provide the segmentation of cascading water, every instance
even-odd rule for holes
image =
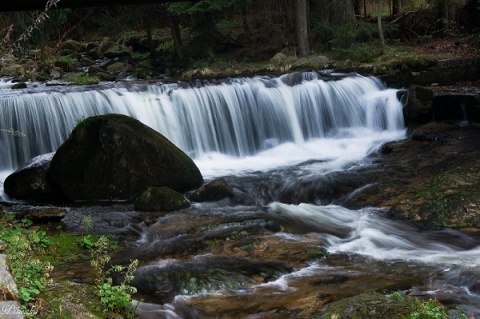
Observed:
[[[239,79],[216,85],[183,88],[176,84],[147,85],[127,87],[102,88],[95,90],[70,91],[64,87],[38,92],[9,93],[0,95],[0,129],[22,132],[23,137],[0,131],[0,170],[12,170],[37,155],[52,152],[64,141],[77,122],[87,117],[100,114],[115,113],[130,115],[160,132],[180,148],[196,159],[213,152],[236,157],[245,157],[289,141],[299,145],[311,139],[333,137],[345,130],[362,128],[377,133],[384,131],[399,131],[403,129],[403,120],[400,103],[396,99],[394,90],[387,90],[377,79],[358,76],[350,77],[337,81],[324,81],[311,74],[304,74],[305,80],[295,85],[288,85],[288,77],[273,78],[259,77],[251,79]]]

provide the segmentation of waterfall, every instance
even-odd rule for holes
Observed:
[[[300,80],[292,83],[292,75],[275,78],[265,77],[231,79],[219,84],[192,85],[172,84],[144,84],[74,89],[67,87],[43,88],[39,90],[10,91],[0,90],[0,171],[13,170],[36,155],[52,152],[65,140],[78,121],[90,116],[111,113],[125,114],[137,119],[163,134],[181,149],[194,158],[213,152],[238,157],[245,157],[287,142],[301,144],[308,140],[335,136],[350,128],[361,128],[376,132],[399,130],[403,129],[402,107],[395,95],[395,90],[387,89],[377,78],[354,75],[335,81],[324,81],[312,72],[302,74]],[[21,132],[23,136],[16,136],[7,130]]]

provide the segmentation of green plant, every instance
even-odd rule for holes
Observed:
[[[72,75],[64,78],[65,81],[83,85],[87,85],[98,84],[100,81],[98,77],[97,76],[81,75]]]
[[[36,299],[49,281],[50,272],[53,270],[53,266],[48,262],[44,262],[34,257],[50,245],[50,241],[46,235],[45,231],[26,230],[18,225],[13,223],[11,219],[3,213],[0,219],[0,239],[6,243],[6,253],[8,254],[13,277],[18,287],[18,294],[24,309],[35,304]]]
[[[404,299],[404,295],[403,293],[399,291],[396,291],[394,292],[390,295],[393,300],[400,301]]]
[[[48,42],[51,36],[56,33],[62,28],[58,27],[63,24],[67,19],[70,10],[52,10],[60,0],[48,0],[43,11],[33,14],[26,12],[16,12],[13,16],[16,25],[12,23],[6,28],[7,30],[4,36],[0,41],[0,46],[6,46],[6,49],[2,50],[1,57],[16,50],[23,52],[29,47],[35,44]],[[50,25],[46,25],[45,22],[48,18],[51,22]],[[10,41],[16,39],[12,42]]]
[[[323,248],[319,247],[307,247],[305,251],[306,254],[310,257],[322,257],[326,258],[328,256],[328,252]]]
[[[77,61],[70,56],[56,56],[54,59],[55,61],[67,63],[69,65],[73,64]]]
[[[83,217],[81,221],[81,228],[86,231],[89,231],[94,228],[92,227],[94,226],[93,219],[91,215],[87,215]],[[77,119],[77,125],[81,122],[82,122],[86,119],[83,117],[79,119]]]
[[[21,222],[24,228],[28,228],[33,225],[33,223],[30,219],[24,218],[21,221]]]
[[[412,313],[408,315],[406,319],[444,319],[448,317],[446,309],[435,299],[429,299],[426,301],[418,303],[415,307],[416,308]]]
[[[91,249],[95,247],[96,246],[96,242],[92,236],[90,235],[86,235],[82,237],[81,247],[87,249]]]
[[[174,41],[172,40],[168,40],[159,44],[157,48],[158,51],[165,52],[170,50],[174,48]]]
[[[107,266],[110,260],[108,253],[110,245],[107,236],[101,236],[95,244],[95,248],[92,252],[92,258],[91,265],[94,267],[96,274],[95,284],[96,288],[96,293],[102,303],[104,313],[117,313],[122,315],[127,318],[133,318],[135,309],[132,305],[132,300],[131,295],[137,292],[135,287],[128,285],[134,279],[133,275],[138,265],[138,260],[131,261],[129,265],[125,266],[119,265]],[[113,285],[112,274],[118,274],[123,275],[123,280],[117,285]]]

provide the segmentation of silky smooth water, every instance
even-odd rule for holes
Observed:
[[[205,85],[198,87],[185,87],[177,84],[137,85],[127,87],[95,88],[78,91],[62,87],[50,89],[14,92],[3,90],[0,96],[0,128],[20,133],[25,136],[17,136],[5,131],[0,131],[0,144],[3,150],[0,154],[0,170],[13,170],[37,155],[52,152],[63,142],[77,123],[87,117],[100,114],[117,113],[129,115],[160,132],[193,158],[200,159],[218,154],[236,158],[244,158],[286,143],[292,143],[299,147],[315,139],[325,139],[365,137],[374,139],[377,134],[385,132],[395,132],[401,134],[403,127],[402,108],[396,97],[396,91],[387,89],[377,79],[358,76],[350,77],[336,81],[324,81],[309,75],[309,79],[292,86],[288,83],[288,79],[260,77],[249,79],[238,79],[215,85]]]
[[[362,263],[341,266],[348,275],[361,273],[359,281],[352,275],[353,285],[357,285],[360,294],[362,280],[389,270],[389,263],[400,265],[401,272],[415,277],[416,269],[427,267],[428,278],[423,279],[423,269],[415,280],[422,282],[427,289],[446,291],[445,286],[454,288],[452,293],[460,296],[464,307],[476,315],[480,315],[477,303],[480,299],[478,289],[480,250],[478,238],[453,230],[423,230],[407,223],[381,218],[381,209],[368,208],[353,210],[323,202],[317,195],[306,204],[295,200],[282,204],[279,194],[286,189],[296,197],[296,190],[311,192],[306,186],[333,172],[348,172],[360,166],[369,166],[368,156],[376,152],[384,142],[405,138],[402,105],[397,98],[397,91],[384,86],[378,79],[353,75],[336,81],[325,81],[312,72],[294,76],[231,79],[215,85],[155,84],[137,84],[75,88],[63,87],[52,88],[42,87],[12,92],[7,82],[0,85],[0,129],[22,132],[25,136],[16,136],[6,131],[0,131],[0,182],[11,172],[35,156],[52,152],[65,140],[78,121],[93,115],[115,113],[130,115],[163,134],[193,158],[206,180],[218,177],[226,177],[237,193],[247,198],[243,202],[194,204],[189,211],[172,213],[164,217],[146,216],[139,218],[125,207],[119,208],[91,207],[87,209],[71,207],[63,221],[67,230],[75,230],[84,216],[91,214],[97,232],[126,233],[135,238],[131,259],[138,250],[147,254],[152,267],[165,267],[166,260],[151,261],[161,249],[179,240],[178,226],[188,224],[189,229],[217,223],[217,219],[235,219],[236,213],[247,219],[260,220],[265,212],[269,219],[288,226],[291,231],[271,234],[281,241],[306,241],[317,237],[332,255],[362,256]],[[319,288],[308,284],[329,273],[337,274],[336,266],[320,260],[295,270],[272,282],[220,292],[216,291],[193,295],[179,294],[170,305],[143,304],[138,311],[158,314],[158,318],[182,318],[180,307],[210,298],[218,298],[219,308],[223,297],[228,307],[242,309],[248,301],[248,296],[271,303],[272,310],[281,306],[284,296],[295,304],[307,297],[303,292]],[[172,260],[168,263],[181,265],[185,260]],[[191,256],[192,261],[198,258],[208,260],[209,256]],[[240,302],[234,307],[229,296]]]

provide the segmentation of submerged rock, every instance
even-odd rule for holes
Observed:
[[[139,121],[124,115],[111,114],[88,118],[77,125],[65,143],[61,145],[54,156],[48,173],[69,199],[76,200],[131,200],[149,187],[169,187],[177,191],[187,191],[203,184],[203,178],[194,161],[162,135]]]
[[[150,187],[139,196],[138,196],[134,203],[135,210],[144,211],[174,211],[179,209],[186,208],[190,206],[189,202],[179,193],[170,188],[166,187]]]
[[[379,294],[363,294],[333,302],[321,308],[320,311],[311,317],[317,319],[346,318],[385,319],[397,319],[406,318],[412,311],[411,305],[413,302],[412,298],[403,298],[398,300]]]
[[[197,257],[191,261],[171,260],[158,265],[143,266],[137,269],[135,276],[131,284],[136,287],[142,293],[154,295],[156,299],[166,301],[170,300],[179,293],[187,295],[210,292],[222,289],[228,289],[268,282],[276,279],[283,275],[291,272],[292,268],[280,262],[260,261],[252,261],[242,258],[229,257],[225,256],[204,255]]]

